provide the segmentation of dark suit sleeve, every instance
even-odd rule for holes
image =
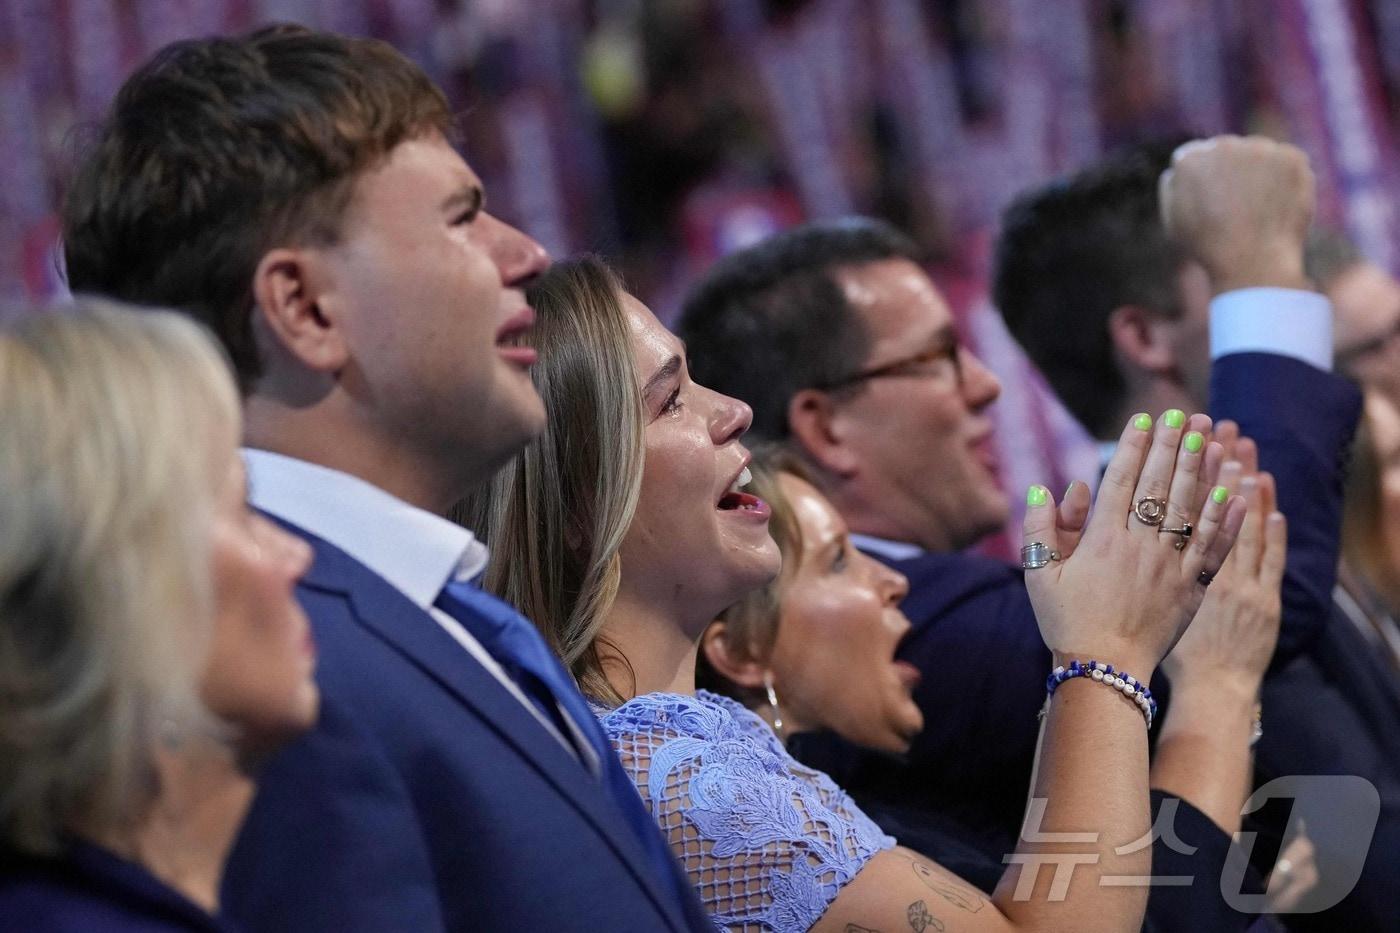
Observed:
[[[1215,420],[1232,419],[1259,445],[1261,466],[1276,477],[1279,507],[1289,522],[1289,555],[1283,590],[1283,611],[1281,631],[1271,670],[1278,670],[1312,643],[1329,617],[1338,561],[1344,475],[1347,452],[1361,412],[1360,392],[1350,382],[1290,357],[1263,353],[1239,353],[1217,359],[1212,367],[1210,412]]]
[[[1214,933],[1250,929],[1258,915],[1238,912],[1226,903],[1221,891],[1221,880],[1233,840],[1208,817],[1183,798],[1155,789],[1150,794],[1154,827],[1170,827],[1170,831],[1155,834],[1152,849],[1152,876],[1157,879],[1190,879],[1190,884],[1157,884],[1150,889],[1144,930],[1164,933],[1186,930],[1208,930]],[[1246,877],[1246,885],[1252,891],[1263,883],[1252,871]]]
[[[259,792],[230,857],[223,885],[224,912],[250,933],[281,933],[288,930],[381,933],[385,931],[437,931],[444,927],[427,849],[417,829],[407,790],[396,773],[337,704],[323,695],[320,721],[315,730],[275,756],[260,778]],[[306,886],[298,881],[314,874],[318,883]]]

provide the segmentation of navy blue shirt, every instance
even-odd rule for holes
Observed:
[[[89,843],[72,839],[64,853],[52,859],[10,854],[0,857],[0,933],[191,933],[236,933],[236,928],[207,913],[204,909],[151,875],[145,868]]]

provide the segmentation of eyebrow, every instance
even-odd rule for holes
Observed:
[[[642,392],[643,397],[650,397],[658,387],[668,381],[680,371],[681,359],[679,355],[672,355],[648,380],[643,387]]]
[[[481,210],[484,205],[485,197],[483,189],[478,185],[473,184],[460,189],[447,197],[440,205],[440,210],[445,213],[462,208],[469,208],[475,211]]]

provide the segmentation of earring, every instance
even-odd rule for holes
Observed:
[[[764,685],[769,706],[771,710],[773,730],[780,739],[784,739],[784,726],[777,696],[774,686],[772,672],[764,671]]]

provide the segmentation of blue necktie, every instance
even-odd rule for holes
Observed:
[[[434,604],[463,625],[545,714],[558,725],[566,740],[573,736],[558,713],[563,708],[599,756],[602,784],[613,798],[653,864],[659,881],[669,881],[676,898],[688,897],[681,889],[683,882],[667,844],[576,685],[533,624],[506,603],[468,582],[448,581]]]

